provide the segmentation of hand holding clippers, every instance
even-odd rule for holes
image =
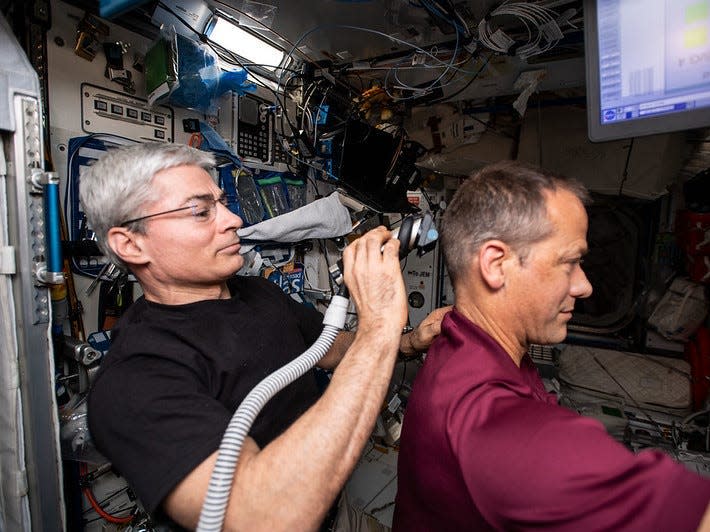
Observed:
[[[430,213],[423,214],[411,215],[405,216],[399,227],[392,230],[392,236],[400,241],[399,256],[400,260],[407,256],[410,252],[416,249],[419,257],[433,249],[439,236]],[[339,286],[343,287],[343,269],[342,258],[329,268],[329,273],[333,281]]]

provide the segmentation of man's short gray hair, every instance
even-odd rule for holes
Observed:
[[[551,234],[552,228],[547,216],[545,192],[560,189],[571,191],[585,206],[590,200],[588,192],[579,181],[554,174],[536,167],[515,161],[500,161],[486,166],[469,177],[457,190],[443,217],[441,241],[447,269],[452,282],[463,276],[471,259],[484,242],[496,239],[504,242],[513,248],[524,260],[530,245],[542,240]]]
[[[158,199],[152,187],[153,178],[157,173],[177,166],[194,165],[208,170],[216,164],[213,154],[178,144],[147,143],[132,146],[111,149],[80,175],[80,200],[90,228],[95,232],[99,247],[111,262],[127,271],[127,266],[113,251],[107,243],[107,234],[110,229],[121,225],[124,221],[148,214],[142,210],[148,202]],[[144,223],[139,221],[132,224],[131,229],[135,231],[144,231]]]

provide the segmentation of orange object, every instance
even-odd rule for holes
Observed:
[[[198,148],[199,149],[202,143],[202,137],[201,133],[192,133],[189,139],[188,144],[190,146],[194,148]]]
[[[133,520],[134,515],[123,516],[121,517],[110,514],[103,509],[95,498],[90,486],[85,486],[81,488],[84,495],[96,513],[103,519],[108,522],[119,525],[128,524]],[[83,477],[86,475],[88,468],[83,462],[80,466],[80,473]]]

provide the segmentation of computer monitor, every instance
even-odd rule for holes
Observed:
[[[417,210],[407,201],[407,191],[417,189],[422,179],[421,173],[415,166],[416,159],[423,154],[420,145],[406,140],[400,135],[396,136],[376,128],[367,123],[355,119],[349,120],[334,142],[333,149],[334,172],[345,189],[355,197],[372,208],[381,212],[404,213]]]
[[[710,0],[584,0],[585,47],[587,83],[588,133],[591,141],[605,141],[710,126]]]

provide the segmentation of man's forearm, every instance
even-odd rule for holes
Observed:
[[[399,352],[405,355],[414,355],[426,351],[433,340],[440,333],[441,327],[441,321],[447,312],[451,311],[451,306],[446,306],[435,310],[431,313],[414,329],[401,335],[399,342]],[[341,361],[345,353],[352,343],[355,337],[355,333],[348,331],[342,331],[338,336],[328,352],[318,364],[319,367],[326,369],[334,369]]]
[[[323,397],[284,433],[247,462],[240,470],[230,502],[228,521],[244,525],[237,528],[254,530],[264,528],[303,530],[316,529],[353,469],[370,434],[387,389],[399,344],[399,335],[380,331],[371,331],[357,336],[335,373]]]
[[[336,368],[355,339],[355,333],[351,331],[341,331],[336,338],[330,349],[322,359],[318,362],[318,366],[324,369],[328,369],[332,370]]]

